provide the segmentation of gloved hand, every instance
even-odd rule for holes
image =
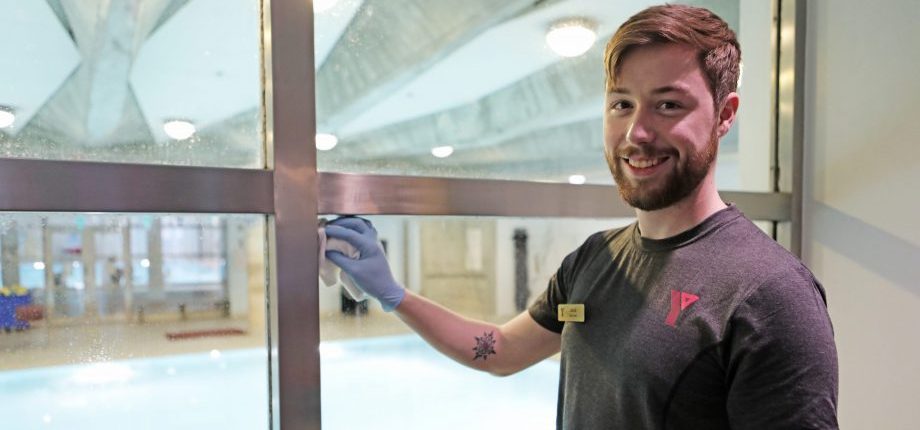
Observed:
[[[405,296],[405,289],[396,282],[392,275],[382,247],[377,237],[377,232],[368,220],[356,217],[346,217],[337,219],[326,224],[325,231],[328,237],[342,240],[354,246],[360,254],[359,259],[353,259],[335,250],[327,250],[324,255],[348,274],[364,292],[380,301],[385,311],[390,312],[399,305]]]

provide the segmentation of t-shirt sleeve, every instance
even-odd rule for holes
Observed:
[[[563,331],[564,323],[558,320],[557,308],[559,304],[565,304],[577,270],[577,266],[579,261],[593,241],[599,235],[595,234],[588,238],[585,243],[564,258],[562,263],[557,271],[551,278],[546,289],[528,309],[529,315],[540,325],[548,330],[559,333]]]
[[[733,429],[838,429],[836,414],[838,385],[838,364],[832,326],[827,311],[823,289],[805,268],[801,268],[792,275],[767,281],[744,300],[733,314],[728,349],[728,388],[727,411]]]
[[[529,314],[538,324],[547,329],[556,333],[561,333],[565,323],[558,320],[557,313],[557,306],[561,303],[566,303],[564,289],[562,285],[564,277],[561,275],[564,265],[552,276],[546,289],[528,309]]]

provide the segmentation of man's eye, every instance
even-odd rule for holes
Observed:
[[[673,110],[678,109],[681,107],[678,103],[671,101],[664,101],[659,103],[658,107],[662,110]]]
[[[617,111],[631,108],[632,107],[631,103],[630,103],[626,101],[620,100],[614,102],[610,104],[610,109],[613,110]]]

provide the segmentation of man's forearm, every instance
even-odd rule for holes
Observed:
[[[527,367],[553,353],[559,347],[551,342],[539,342],[545,345],[535,348],[524,348],[521,343],[532,336],[517,336],[514,321],[502,326],[466,318],[427,299],[407,291],[405,298],[395,310],[397,315],[431,345],[444,354],[462,364],[475,369],[489,372],[496,375],[509,375]]]

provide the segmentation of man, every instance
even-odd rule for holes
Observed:
[[[705,9],[671,5],[648,8],[626,21],[609,42],[606,53],[607,95],[604,119],[606,159],[624,200],[636,208],[637,222],[624,228],[596,233],[565,259],[544,293],[527,311],[500,327],[466,319],[400,287],[392,278],[371,225],[360,218],[342,218],[327,226],[327,235],[348,241],[360,250],[361,258],[353,261],[341,254],[327,253],[366,290],[440,351],[463,364],[499,375],[511,374],[562,350],[557,428],[565,429],[739,429],[836,428],[837,366],[836,351],[822,287],[798,260],[761,232],[734,207],[721,201],[714,182],[717,145],[732,125],[740,101],[736,91],[741,53],[734,34],[724,21]]]

